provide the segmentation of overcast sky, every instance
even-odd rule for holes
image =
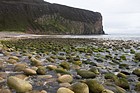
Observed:
[[[125,33],[131,31],[140,32],[140,0],[46,0],[47,2],[56,3],[57,3],[74,7],[86,9],[99,12],[102,14],[103,18],[103,23],[104,29],[106,33],[115,32],[121,31]]]

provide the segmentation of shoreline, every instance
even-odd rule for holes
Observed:
[[[117,38],[112,36],[110,38],[109,34],[107,35],[108,34],[102,35],[43,35],[29,34],[21,32],[0,32],[0,40],[4,40],[17,39],[22,39],[33,38],[31,39],[36,38],[63,38],[61,39],[65,38],[78,39],[78,38],[81,39],[91,39],[104,40],[117,41],[115,40],[122,41],[129,41],[136,42],[140,42],[139,38],[138,40],[136,39]]]

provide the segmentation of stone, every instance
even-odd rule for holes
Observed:
[[[69,83],[60,83],[59,86],[64,87],[70,87],[72,85]]]
[[[52,58],[47,58],[48,61],[54,63],[56,61]]]
[[[102,85],[99,83],[97,83],[99,82],[93,79],[88,79],[87,81],[86,79],[86,84],[87,84],[91,93],[101,93],[104,89],[103,85]]]
[[[36,72],[37,72],[37,74],[41,75],[45,75],[46,73],[46,68],[42,66],[39,66]]]
[[[109,79],[113,81],[114,81],[118,78],[117,77],[115,74],[111,73],[106,73],[104,77],[105,79]]]
[[[10,56],[9,59],[13,59],[17,61],[19,61],[19,58],[15,56]]]
[[[86,70],[79,70],[78,68],[77,73],[77,74],[81,76],[83,78],[95,78],[96,76],[96,74],[90,71]]]
[[[140,61],[140,53],[135,53],[135,59]]]
[[[0,89],[0,93],[13,93],[8,89]]]
[[[60,66],[64,68],[65,69],[69,70],[70,68],[70,64],[67,62],[61,62]]]
[[[82,61],[74,61],[73,64],[80,66],[82,65]]]
[[[127,76],[123,73],[118,73],[117,76],[123,78],[127,78]]]
[[[27,75],[36,75],[37,74],[35,70],[28,68],[26,68],[23,72]]]
[[[89,93],[89,89],[87,85],[88,84],[78,82],[73,84],[72,85],[71,87],[74,92],[75,93]]]
[[[62,68],[57,68],[54,70],[58,73],[65,74],[69,74],[71,73],[66,70]]]
[[[17,63],[17,61],[13,59],[9,59],[8,58],[7,63],[13,64]]]
[[[67,88],[63,87],[62,87],[58,89],[57,92],[58,93],[75,93],[73,91]]]
[[[23,74],[18,74],[20,75],[16,75],[14,76],[23,80],[27,79],[28,77],[27,76]]]
[[[38,78],[41,79],[49,79],[53,77],[52,75],[38,75]]]
[[[95,67],[94,67],[90,68],[89,72],[90,71],[96,74],[99,74],[99,70]]]
[[[27,66],[26,64],[20,63],[18,64],[16,64],[14,68],[14,71],[18,71],[19,72],[24,70]]]
[[[73,81],[73,77],[70,75],[63,75],[59,77],[58,80],[60,83],[71,83]]]
[[[140,82],[138,82],[139,83],[136,83],[135,91],[136,89],[136,91],[140,91]]]
[[[113,91],[106,89],[105,89],[100,93],[115,93]]]
[[[54,70],[58,67],[54,65],[53,65],[49,65],[46,67],[50,70]]]
[[[134,70],[133,71],[132,73],[138,76],[140,76],[140,69],[139,68]]]
[[[120,87],[124,88],[125,89],[129,89],[130,87],[128,81],[124,78],[120,78],[116,80],[115,79],[115,84],[119,86]]]
[[[28,92],[28,91],[32,90],[32,85],[28,82],[24,80],[18,78],[14,76],[10,76],[9,78],[8,76],[7,83],[10,88],[12,88],[17,92]]]
[[[37,59],[32,57],[30,60],[31,60],[31,65],[36,66],[42,66],[42,65],[41,61],[37,60]]]
[[[47,93],[47,91],[43,90],[41,90],[40,93]]]

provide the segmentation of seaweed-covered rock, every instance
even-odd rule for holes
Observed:
[[[102,85],[99,83],[97,83],[99,82],[93,79],[88,79],[90,80],[86,80],[86,84],[87,84],[91,93],[101,93],[104,89],[103,85]]]
[[[132,73],[138,76],[140,76],[140,69],[135,69],[135,71],[134,69]]]
[[[70,68],[70,64],[67,62],[63,62],[59,65],[65,69],[69,70]]]
[[[140,53],[135,53],[135,59],[140,61]]]
[[[74,61],[73,64],[80,66],[82,65],[82,61]]]
[[[121,55],[120,58],[123,60],[127,60],[126,56],[125,55]]]
[[[112,73],[106,73],[104,77],[106,79],[110,79],[114,81],[117,79],[117,76]]]
[[[91,67],[89,71],[94,72],[92,73],[99,74],[100,73],[98,69],[96,67],[92,67],[92,69]]]
[[[129,65],[127,64],[121,64],[120,63],[119,68],[124,69],[129,69]]]
[[[46,58],[49,62],[54,62],[56,61],[52,58],[48,58],[50,57]]]
[[[39,66],[36,72],[37,72],[37,74],[41,75],[45,75],[46,73],[46,68],[42,66]]]
[[[118,73],[117,76],[123,78],[127,78],[127,76],[123,73]]]
[[[77,73],[77,74],[81,76],[83,78],[95,78],[96,76],[96,74],[90,71],[86,70],[79,70],[78,68]]]
[[[89,89],[87,85],[88,84],[78,82],[76,83],[74,83],[71,87],[74,92],[75,93],[89,93]]]
[[[32,57],[30,60],[31,60],[31,65],[36,66],[42,66],[42,65],[41,61],[37,60],[37,59]]]
[[[12,88],[17,92],[21,92],[21,93],[30,91],[31,89],[32,91],[32,85],[28,82],[13,76],[10,76],[9,78],[8,76],[7,83],[10,88]]]
[[[71,73],[66,70],[62,68],[57,68],[54,70],[58,73],[65,74],[69,74]]]
[[[135,91],[136,89],[136,91],[140,91],[140,82],[138,82],[139,83],[136,83]]]
[[[125,89],[129,89],[130,88],[129,84],[127,80],[123,78],[119,78],[121,79],[117,79],[115,82],[115,84]]]
[[[110,90],[114,92],[115,93],[127,93],[126,90],[118,86],[111,83],[104,83],[105,88]]]

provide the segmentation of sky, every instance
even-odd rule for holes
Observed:
[[[95,12],[100,12],[102,14],[103,18],[103,23],[104,31],[107,33],[118,33],[116,32],[123,33],[131,33],[133,32],[140,33],[140,0],[45,0],[48,2],[61,4],[84,9],[91,10]]]

